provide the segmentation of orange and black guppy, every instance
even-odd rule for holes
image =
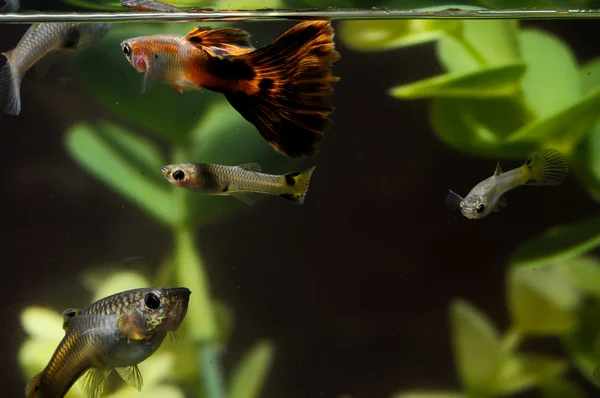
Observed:
[[[158,35],[132,38],[121,42],[122,52],[137,71],[144,73],[143,92],[153,81],[168,85],[179,92],[204,88],[217,92],[223,93],[232,106],[248,121],[254,125],[266,141],[277,151],[289,157],[314,156],[318,145],[330,123],[329,116],[335,108],[325,103],[324,98],[334,93],[331,84],[340,80],[332,74],[332,64],[340,58],[333,41],[334,33],[330,21],[311,21],[297,24],[286,32],[270,45],[257,49],[252,46],[249,34],[243,30],[229,27],[217,28],[197,27],[184,36],[174,35]]]

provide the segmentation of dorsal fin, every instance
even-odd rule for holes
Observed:
[[[244,163],[246,164],[241,164],[237,166],[245,170],[250,171],[261,172],[261,166],[257,163]]]
[[[201,27],[197,27],[186,34],[185,39],[196,47],[208,51],[211,55],[219,57],[234,56],[245,54],[255,50],[250,41],[250,35],[245,31],[240,29],[227,27],[219,28]]]
[[[498,176],[502,174],[503,172],[503,171],[498,161],[497,164],[494,174],[492,175],[494,176]]]

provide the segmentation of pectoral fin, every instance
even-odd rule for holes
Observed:
[[[460,210],[461,206],[461,202],[465,199],[449,189],[449,192],[445,199],[445,203],[447,207],[453,210]]]
[[[142,375],[137,365],[127,367],[115,368],[120,377],[129,385],[135,388],[140,392],[142,387],[143,383]]]
[[[112,368],[104,369],[106,368],[90,368],[85,374],[82,379],[83,383],[83,388],[86,393],[88,398],[98,398],[102,394],[104,382],[111,372]]]
[[[503,194],[498,200],[495,207],[494,206],[493,212],[499,212],[501,209],[502,208],[507,206],[507,201]]]

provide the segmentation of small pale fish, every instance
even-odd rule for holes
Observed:
[[[329,117],[334,108],[326,103],[325,98],[333,93],[332,83],[338,82],[340,78],[332,75],[332,64],[341,57],[335,49],[334,34],[330,21],[310,21],[300,23],[290,29],[272,43],[259,49],[254,49],[247,31],[229,27],[196,27],[183,36],[173,35],[157,35],[131,38],[121,42],[121,50],[134,69],[143,74],[142,92],[155,82],[167,85],[181,94],[185,91],[205,89],[222,93],[236,111],[255,127],[273,149],[289,157],[315,156],[318,145],[331,121]]]
[[[504,195],[507,191],[523,185],[532,186],[548,186],[559,185],[565,180],[569,170],[567,162],[558,150],[552,149],[545,149],[535,154],[521,167],[505,172],[501,168],[499,162],[493,175],[478,184],[463,198],[450,190],[445,200],[446,205],[453,210],[460,210],[464,216],[470,219],[480,219],[491,213],[500,211],[500,207],[507,207],[507,202]]]
[[[185,11],[179,8],[163,2],[155,0],[121,0],[121,4],[128,9],[133,11],[156,12],[182,12]]]
[[[197,163],[183,163],[181,164],[167,165],[161,169],[163,176],[172,184],[198,193],[212,195],[230,195],[248,204],[255,203],[250,194],[255,193],[277,195],[300,205],[304,203],[311,177],[315,166],[302,172],[294,172],[283,175],[273,175],[261,173],[261,166],[255,163],[250,163],[234,166]]]
[[[104,379],[114,370],[130,385],[141,391],[142,377],[137,365],[155,352],[169,333],[174,334],[185,317],[191,292],[186,288],[147,288],[130,290],[112,295],[95,302],[85,309],[68,308],[63,313],[65,336],[58,346],[45,369],[26,384],[25,398],[63,398],[79,377],[84,376],[84,388],[89,397],[96,398],[102,393]]]
[[[26,32],[14,49],[3,53],[7,61],[0,71],[0,96],[3,102],[4,110],[7,114],[18,115],[21,110],[20,88],[23,77],[30,68],[35,65],[39,75],[44,74],[56,56],[62,53],[71,52],[85,48],[95,44],[103,38],[111,28],[112,24],[88,24],[66,23],[44,23],[31,26]],[[46,62],[39,62],[44,58]]]

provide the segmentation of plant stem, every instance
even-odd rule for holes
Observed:
[[[518,348],[519,344],[521,343],[522,337],[521,333],[517,329],[511,328],[505,333],[502,343],[502,350],[505,355],[509,355]]]
[[[454,34],[454,38],[462,44],[465,49],[480,65],[482,67],[488,66],[488,63],[484,56],[465,38],[463,32],[458,32]]]
[[[174,231],[175,235],[175,279],[180,286],[188,287],[192,292],[189,303],[189,309],[187,315],[187,327],[188,335],[193,341],[197,349],[197,358],[206,398],[224,398],[222,375],[220,369],[220,363],[215,345],[216,331],[216,324],[205,271],[199,254],[194,243],[194,233],[189,227],[180,227]]]

